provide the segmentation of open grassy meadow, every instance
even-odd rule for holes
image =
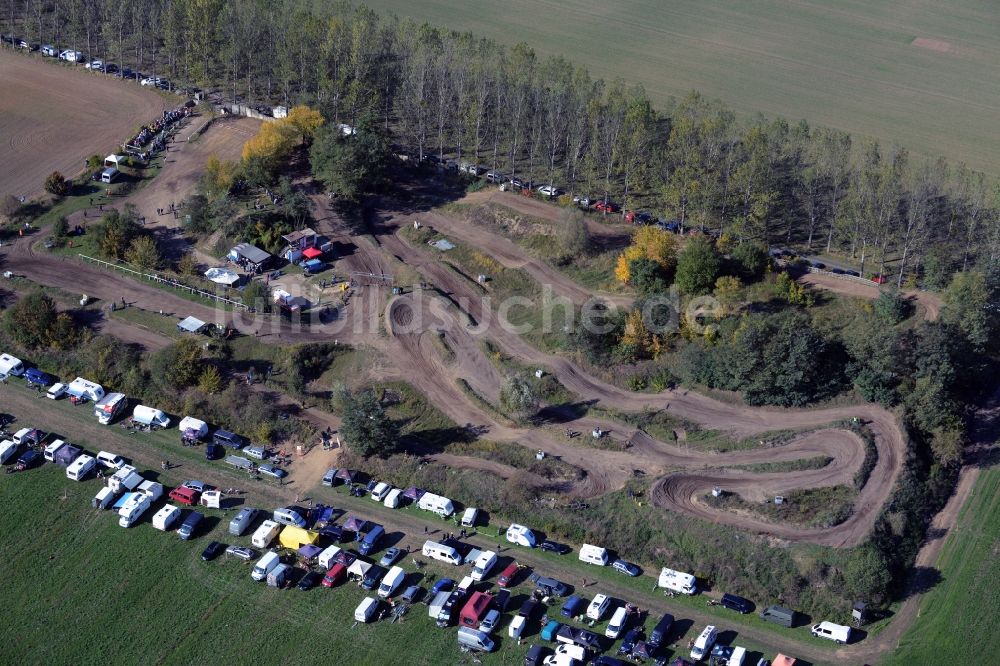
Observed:
[[[485,2],[462,0],[368,0],[368,6],[512,44],[523,40],[542,55],[563,55],[609,81],[618,78],[642,84],[654,100],[664,103],[693,89],[724,101],[742,114],[764,113],[824,125],[904,145],[917,152],[947,157],[993,173],[1000,173],[1000,87],[995,66],[1000,58],[1000,5],[986,0],[958,0],[946,4],[912,0],[803,0],[761,0],[744,4],[717,0],[615,0],[569,0]]]
[[[917,619],[901,640],[899,646],[885,662],[889,666],[930,662],[937,654],[943,663],[970,663],[991,662],[1000,647],[996,626],[996,615],[1000,602],[1000,593],[994,585],[1000,572],[1000,469],[994,468],[982,472],[945,545],[937,564],[942,578],[923,600]]]

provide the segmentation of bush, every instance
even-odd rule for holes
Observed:
[[[57,171],[53,171],[46,179],[44,185],[44,189],[51,194],[58,197],[65,196],[69,190],[69,183],[61,173]]]
[[[713,288],[721,270],[722,259],[711,238],[704,235],[699,235],[691,238],[677,257],[676,284],[685,293],[691,295],[701,295],[709,293]]]

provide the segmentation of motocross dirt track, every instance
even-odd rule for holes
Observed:
[[[67,177],[76,176],[84,167],[84,160],[96,153],[102,157],[120,146],[133,130],[156,119],[162,111],[180,104],[136,84],[123,82],[111,77],[91,73],[82,67],[40,62],[40,57],[27,57],[2,48],[0,55],[0,195],[31,196],[41,192],[44,180],[51,172],[58,171]]]

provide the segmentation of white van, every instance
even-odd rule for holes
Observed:
[[[114,182],[118,176],[119,172],[116,168],[112,167],[108,167],[102,171],[101,176],[101,182],[106,184],[110,184]]]
[[[373,617],[378,606],[378,601],[371,597],[366,597],[358,606],[354,612],[354,619],[358,622],[366,623]]]
[[[579,554],[579,561],[601,566],[606,566],[608,562],[608,553],[605,548],[584,543],[581,547]]]
[[[739,646],[734,647],[733,652],[728,661],[728,666],[743,666],[746,656],[746,649]]]
[[[139,423],[149,426],[154,426],[162,428],[166,428],[170,425],[170,420],[162,410],[142,405],[137,405],[133,411],[133,420]]]
[[[482,581],[488,574],[496,564],[498,560],[496,553],[492,551],[485,551],[480,554],[473,564],[471,578],[475,581]]]
[[[251,574],[252,578],[257,581],[262,581],[266,579],[268,574],[280,563],[280,558],[277,553],[272,552],[268,552],[257,562]]]
[[[181,514],[181,509],[176,506],[168,504],[155,513],[152,519],[152,524],[154,528],[163,531],[168,531]]]
[[[708,656],[717,639],[717,631],[716,627],[708,624],[695,641],[690,653],[690,658],[695,661],[699,661]]]
[[[676,592],[692,595],[696,592],[696,579],[693,575],[664,567],[661,570],[658,580],[658,586]]]
[[[288,508],[278,508],[273,513],[273,520],[278,523],[285,525],[293,526],[301,528],[305,528],[307,524],[305,519],[292,509]]]
[[[467,507],[464,512],[461,521],[461,527],[475,527],[478,519],[478,509],[473,507]]]
[[[605,632],[606,637],[613,639],[617,639],[621,633],[625,626],[628,618],[628,613],[626,607],[622,606],[616,609],[609,622]]]
[[[11,440],[5,440],[0,443],[0,464],[4,463],[15,454],[19,447],[18,444]]]
[[[536,537],[530,529],[522,525],[513,524],[508,527],[506,534],[506,539],[512,543],[530,548],[534,548],[536,544]]]
[[[836,624],[828,621],[824,621],[811,627],[811,633],[815,636],[826,638],[840,644],[846,644],[850,641],[851,627]]]
[[[455,549],[449,546],[428,540],[423,546],[422,551],[423,556],[427,557],[455,565],[460,565],[463,558]]]
[[[58,381],[49,388],[46,393],[46,397],[49,399],[55,400],[63,396],[67,390],[67,385]]]
[[[586,614],[588,618],[599,622],[609,608],[611,601],[610,597],[604,594],[597,594],[591,602],[587,609]]]
[[[401,502],[400,498],[402,493],[401,489],[393,488],[386,496],[383,502],[384,506],[391,509],[395,509],[399,508]]]
[[[258,548],[267,548],[282,529],[280,524],[271,520],[265,520],[252,535],[251,541],[252,545]]]
[[[336,545],[331,545],[321,552],[318,557],[317,561],[321,569],[328,570],[334,565],[336,557],[340,553],[342,549]]]
[[[115,502],[116,495],[109,487],[103,487],[92,500],[92,508],[103,510],[105,510]]]
[[[45,460],[49,462],[54,462],[57,451],[67,444],[64,440],[59,439],[46,446],[43,455]]]
[[[382,502],[393,488],[390,484],[383,482],[379,482],[373,489],[371,493],[371,499],[375,501]]]
[[[495,648],[495,643],[486,632],[471,627],[463,626],[459,628],[457,636],[459,646],[476,652],[481,651],[490,652]]]
[[[78,457],[66,470],[66,475],[70,480],[79,481],[83,480],[93,470],[96,465],[96,460],[91,456],[84,454]]]
[[[4,374],[12,376],[21,376],[24,372],[24,366],[21,360],[6,353],[0,354],[0,374]]]
[[[405,580],[406,574],[404,570],[398,566],[393,566],[383,578],[378,590],[378,596],[382,598],[391,597]]]
[[[122,468],[127,463],[122,457],[107,451],[100,451],[96,456],[97,463],[106,468],[118,470]]]

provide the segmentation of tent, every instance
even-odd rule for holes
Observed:
[[[318,546],[310,544],[301,546],[298,550],[298,552],[305,560],[309,561],[318,556],[323,550],[323,549]]]
[[[336,474],[336,478],[340,479],[346,484],[351,484],[354,482],[354,478],[356,474],[356,471],[351,470],[344,468],[340,468]]]
[[[205,322],[192,316],[189,316],[177,324],[178,329],[185,332],[198,333],[202,331],[207,325]]]
[[[56,463],[64,468],[69,466],[82,452],[81,448],[71,444],[66,444],[57,450],[54,457]]]
[[[180,422],[178,427],[185,437],[192,439],[200,439],[208,434],[208,427],[205,422],[190,416],[185,416]]]
[[[308,259],[316,259],[323,255],[322,251],[317,248],[313,247],[307,247],[302,251],[302,255]]]
[[[348,568],[347,573],[348,577],[354,579],[362,579],[368,571],[373,565],[370,563],[360,559],[356,559]]]
[[[311,525],[315,525],[321,523],[329,522],[333,515],[334,508],[323,504],[318,504],[317,506],[310,510],[307,520]]]
[[[279,536],[279,541],[283,547],[294,550],[297,550],[304,545],[317,543],[319,537],[318,533],[293,526],[286,526]]]
[[[344,523],[344,529],[358,533],[363,532],[368,523],[368,521],[364,519],[352,516]]]
[[[214,283],[228,286],[232,286],[240,280],[240,275],[237,273],[224,268],[211,268],[204,273],[205,277]]]
[[[408,487],[403,493],[403,497],[411,500],[415,502],[419,500],[426,492],[416,487]]]
[[[126,157],[123,155],[111,154],[105,158],[104,163],[104,167],[112,167],[120,170],[124,165],[125,167]]]

